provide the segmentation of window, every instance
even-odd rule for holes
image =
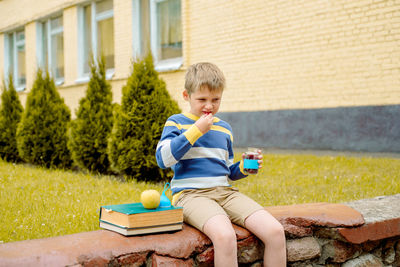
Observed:
[[[150,46],[156,65],[156,69],[161,71],[166,70],[178,69],[182,63],[182,37],[181,14],[181,0],[134,0],[134,7],[135,12],[134,17],[134,50],[136,55],[143,55],[147,53]]]
[[[5,65],[6,77],[10,72],[13,76],[15,83],[16,90],[20,91],[25,89],[26,81],[25,58],[25,34],[23,30],[19,30],[21,31],[16,31],[5,35],[5,53],[6,51],[5,60]]]
[[[106,1],[93,2],[89,5],[82,7],[80,11],[80,47],[82,47],[82,51],[80,55],[80,70],[81,76],[88,76],[90,69],[89,63],[92,55],[95,57],[95,61],[100,56],[104,56],[107,73],[107,78],[111,78],[114,70],[114,29],[113,8],[113,4],[112,0],[104,0]]]
[[[61,84],[64,80],[64,54],[63,23],[62,16],[59,16],[38,24],[38,52],[39,66],[49,71],[51,75],[55,80],[57,84]]]

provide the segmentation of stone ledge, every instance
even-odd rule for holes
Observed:
[[[400,214],[389,206],[400,207],[400,194],[379,199],[365,200],[344,204],[315,203],[286,206],[266,207],[284,226],[287,237],[288,261],[289,266],[302,266],[317,264],[322,265],[329,262],[350,264],[360,261],[366,262],[371,259],[388,264],[400,264]],[[113,232],[102,230],[49,238],[23,241],[0,244],[0,266],[148,266],[212,266],[214,251],[210,240],[203,233],[185,224],[183,230],[172,233],[126,237]],[[238,226],[234,226],[238,241],[238,262],[247,265],[252,264],[259,265],[262,258],[263,244],[248,231]],[[382,200],[385,204],[385,209],[381,208]],[[367,206],[367,216],[363,216]],[[373,214],[378,213],[380,217]]]
[[[285,229],[286,235],[290,237],[302,237],[311,236],[313,233],[313,228],[318,227],[353,227],[365,224],[362,214],[350,207],[342,204],[318,203],[310,203],[308,204],[301,204],[286,206],[280,206],[266,207],[266,210],[271,213],[274,217],[278,219]]]
[[[359,244],[364,243],[368,241],[375,241],[392,237],[396,236],[400,236],[400,217],[395,219],[391,219],[380,222],[377,222],[366,224],[360,227],[354,228],[341,228],[337,231],[349,242],[355,244]]]
[[[341,228],[337,230],[347,241],[356,244],[360,244],[369,241],[374,241],[396,236],[400,236],[400,194],[389,196],[382,196],[369,199],[360,200],[348,203],[346,204],[364,215],[365,223],[363,226],[355,228]]]
[[[289,224],[295,225],[301,227],[319,226],[336,227],[340,226],[349,227],[359,226],[365,223],[365,222],[361,213],[346,205],[341,204],[319,203],[310,203],[308,204],[300,204],[288,206],[280,206],[266,207],[266,210],[279,220]]]

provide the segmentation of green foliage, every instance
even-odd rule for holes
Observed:
[[[17,147],[16,134],[18,123],[20,122],[23,109],[17,93],[13,84],[13,79],[11,73],[8,80],[8,89],[4,81],[4,89],[1,96],[0,121],[0,158],[12,162],[17,162],[21,160],[18,151]]]
[[[169,179],[172,175],[170,170],[163,170],[158,167],[155,157],[155,152],[157,144],[161,136],[163,126],[167,118],[173,114],[181,112],[176,102],[172,100],[166,88],[165,82],[158,77],[158,73],[154,68],[152,55],[150,54],[144,60],[139,60],[133,64],[133,71],[126,84],[123,88],[123,93],[121,106],[117,106],[114,115],[114,124],[108,148],[109,155],[112,166],[114,170],[131,178],[144,181],[160,181]]]
[[[70,111],[57,91],[54,81],[47,72],[44,78],[42,71],[39,69],[32,89],[27,96],[26,106],[20,123],[17,130],[17,145],[19,153],[22,159],[29,163],[42,166],[49,168],[65,168],[70,167],[72,161],[67,145],[67,128],[70,121]]]
[[[112,128],[113,116],[112,94],[111,87],[106,80],[104,59],[100,59],[97,68],[92,59],[91,68],[91,78],[88,85],[86,96],[80,100],[80,104],[77,113],[77,118],[71,122],[69,140],[68,145],[71,151],[74,162],[81,168],[94,172],[107,173],[110,165],[107,154],[107,146],[108,138]]]

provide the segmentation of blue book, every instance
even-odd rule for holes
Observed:
[[[152,233],[181,230],[183,222],[183,208],[171,206],[169,207],[161,207],[154,209],[145,209],[139,201],[138,203],[133,203],[114,205],[102,206],[100,209],[100,214],[99,219],[100,223],[100,227],[109,230],[118,232],[124,235],[131,235]]]

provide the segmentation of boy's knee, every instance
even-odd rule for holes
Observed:
[[[233,228],[229,229],[224,229],[224,231],[217,231],[219,232],[215,233],[214,240],[212,240],[212,241],[224,246],[227,246],[232,247],[232,246],[236,247],[237,240],[235,232]]]
[[[283,225],[278,222],[274,227],[273,231],[274,235],[278,237],[282,237],[285,238],[285,234]]]
[[[280,243],[285,244],[285,235],[284,228],[278,221],[277,223],[272,225],[268,232],[267,242],[271,243],[271,242],[275,244],[275,245],[282,244]]]
[[[264,233],[260,238],[264,243],[266,242],[267,243],[274,242],[272,243],[280,242],[284,242],[285,240],[285,236],[284,227],[277,221],[274,223],[269,224]]]

